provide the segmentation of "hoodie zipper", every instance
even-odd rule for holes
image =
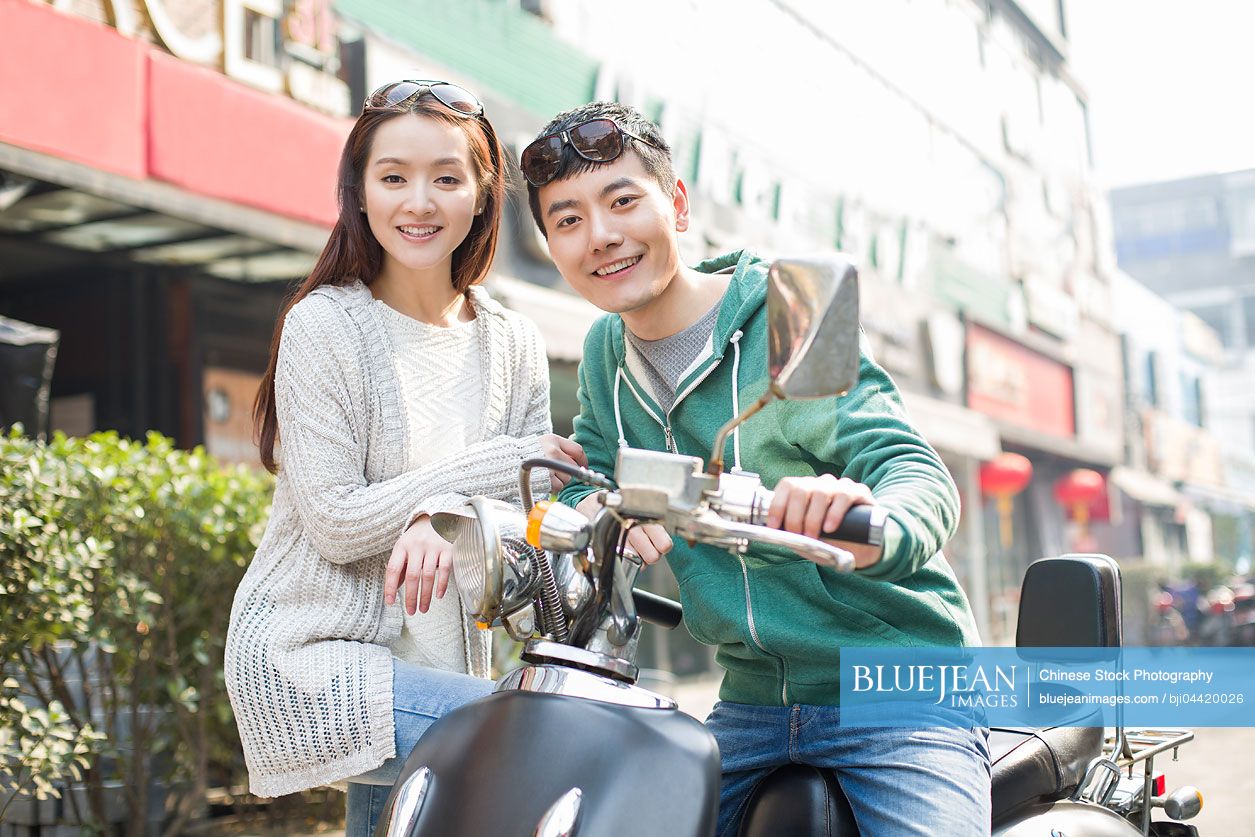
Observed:
[[[642,408],[649,415],[664,429],[667,450],[672,453],[678,453],[670,423],[670,416],[678,404],[710,375],[723,359],[719,358],[681,392],[677,396],[664,421],[647,405],[632,383],[630,378],[625,375],[623,379]],[[748,576],[748,568],[743,557],[738,555],[743,575],[747,622],[752,642],[760,652],[780,662],[783,674],[781,695],[782,705],[788,706],[788,686],[787,663],[783,658],[768,651],[762,645],[755,625]]]
[[[681,392],[677,394],[676,398],[671,407],[666,413],[665,420],[659,417],[645,402],[643,398],[626,374],[623,378],[629,389],[640,405],[660,426],[664,430],[665,442],[668,452],[679,454],[671,426],[670,419],[671,414],[686,396],[704,381],[718,366],[722,359],[721,357],[716,359],[695,379]]]
[[[625,373],[622,378],[629,390],[636,399],[643,410],[658,423],[660,427],[664,430],[667,450],[672,453],[677,453],[673,436],[669,422],[669,412],[665,421],[656,414],[649,406],[638,392],[628,376]]]
[[[738,556],[743,576],[744,590],[748,627],[751,639],[756,648],[762,653],[780,661],[785,670],[782,679],[782,705],[788,706],[787,667],[784,662],[783,658],[769,652],[764,648],[756,628],[753,611],[748,575],[748,568],[743,556]]]
[[[748,574],[748,567],[743,556],[737,556],[742,569],[747,623],[751,639],[756,648],[765,655],[779,661],[783,671],[781,690],[782,705],[789,706],[788,691],[788,675],[787,662],[784,658],[767,651],[763,646],[755,624]],[[713,363],[678,396],[672,406],[672,410],[707,377],[712,373],[722,359],[721,358]],[[676,452],[670,426],[670,411],[667,412],[667,423],[664,427],[667,439],[673,453]]]

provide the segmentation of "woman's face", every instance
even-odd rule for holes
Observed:
[[[370,228],[384,250],[384,271],[402,269],[412,272],[442,271],[450,275],[452,253],[466,238],[478,207],[477,174],[464,132],[455,125],[422,115],[406,114],[387,121],[377,129],[363,176],[363,202]]]

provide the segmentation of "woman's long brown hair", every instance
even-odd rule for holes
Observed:
[[[339,216],[310,275],[288,297],[277,320],[272,339],[267,370],[259,388],[253,410],[255,436],[263,466],[273,474],[279,468],[274,454],[279,432],[275,401],[275,375],[284,319],[292,307],[322,285],[347,285],[358,279],[369,285],[382,270],[383,252],[360,208],[363,200],[363,175],[377,129],[384,123],[408,112],[456,125],[464,131],[477,173],[479,193],[484,200],[482,213],[474,217],[470,231],[452,255],[452,286],[461,294],[486,278],[495,254],[504,202],[506,175],[503,149],[487,118],[468,118],[456,115],[426,91],[415,99],[394,107],[365,109],[350,131],[339,163],[337,191]]]

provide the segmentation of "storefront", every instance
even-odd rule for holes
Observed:
[[[1018,605],[1018,590],[1027,566],[1037,558],[1074,552],[1101,552],[1118,555],[1122,521],[1110,502],[1109,469],[1119,461],[1119,409],[1104,407],[1096,410],[1092,394],[1083,409],[1078,403],[1080,365],[1063,361],[1058,345],[1030,334],[1015,339],[983,324],[968,322],[966,332],[967,406],[990,419],[996,429],[1002,451],[1023,457],[1024,482],[1004,492],[998,479],[988,480],[982,491],[984,536],[987,546],[990,631],[987,641],[998,643],[1013,642]],[[1109,426],[1091,426],[1100,416]]]
[[[981,509],[978,471],[981,463],[1000,453],[998,434],[989,418],[961,404],[964,388],[964,324],[956,314],[932,308],[921,294],[908,292],[901,284],[872,267],[860,275],[860,312],[871,355],[893,376],[910,419],[941,456],[959,490],[962,510],[957,533],[945,547],[945,554],[970,600],[982,635],[989,634],[989,600],[985,525]]]
[[[131,436],[158,429],[185,446],[204,442],[211,452],[228,460],[255,461],[250,418],[253,397],[267,358],[274,322],[290,283],[306,275],[336,218],[335,175],[354,100],[365,95],[367,39],[341,43],[329,0],[298,4],[143,0],[139,5],[105,0],[74,5],[72,13],[29,0],[0,0],[0,249],[0,314],[61,332],[53,380],[50,425],[76,435],[109,427]],[[499,286],[507,304],[548,322],[558,428],[568,430],[575,405],[574,369],[593,310],[578,298],[503,277]],[[381,51],[375,63],[412,65],[415,58]],[[518,266],[506,234],[497,269]],[[497,107],[515,135],[523,118]],[[511,217],[511,231],[531,227],[529,218]]]
[[[118,29],[26,0],[0,0],[0,178],[0,306],[8,316],[59,330],[61,341],[52,387],[51,425],[75,434],[106,427],[137,436],[151,428],[170,434],[185,446],[206,440],[226,455],[236,440],[216,437],[205,394],[214,391],[217,416],[247,414],[252,395],[222,382],[224,373],[257,374],[265,362],[270,335],[286,282],[306,274],[335,217],[334,172],[348,122],[280,95],[260,91],[207,67],[182,60],[142,39],[139,23],[115,12]]]
[[[1172,483],[1179,491],[1180,500],[1175,511],[1175,520],[1183,529],[1179,552],[1168,556],[1167,569],[1176,573],[1184,563],[1215,563],[1230,570],[1250,566],[1252,519],[1255,514],[1255,495],[1227,483],[1227,473],[1235,470],[1236,463],[1224,460],[1219,442],[1206,430],[1157,410],[1146,410],[1141,418],[1146,437],[1147,458],[1151,469],[1161,478]]]

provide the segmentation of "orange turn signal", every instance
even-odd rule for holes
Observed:
[[[541,549],[540,532],[542,521],[550,507],[551,501],[543,500],[536,503],[529,513],[527,523],[525,536],[527,543],[536,548]]]

